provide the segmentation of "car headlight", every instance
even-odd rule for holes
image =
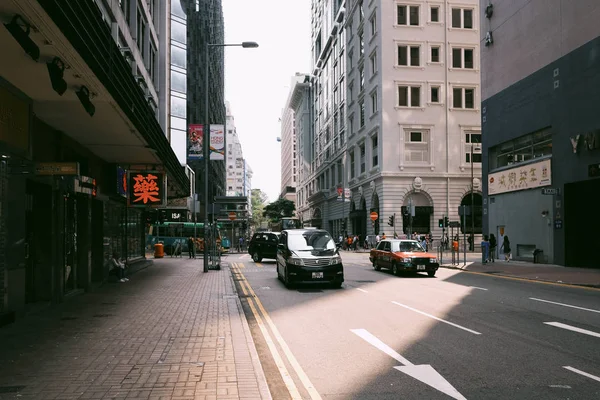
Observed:
[[[403,258],[401,259],[403,263],[410,263],[411,261],[411,259],[409,258]]]
[[[330,259],[329,265],[333,265],[341,263],[342,261],[341,257],[338,254]]]
[[[430,263],[437,263],[438,261],[438,259],[436,258],[430,258]]]
[[[301,266],[304,265],[302,258],[292,257],[288,259],[289,264]]]

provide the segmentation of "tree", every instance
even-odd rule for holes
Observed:
[[[251,223],[256,227],[260,227],[261,223],[266,220],[263,214],[266,202],[268,198],[266,194],[259,189],[252,189],[251,196],[252,218]]]
[[[292,201],[284,198],[280,198],[277,200],[269,204],[264,208],[263,215],[271,220],[271,222],[278,222],[281,217],[292,217],[295,211],[295,203]]]

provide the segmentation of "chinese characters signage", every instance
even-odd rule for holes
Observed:
[[[126,170],[121,167],[117,167],[117,193],[123,197],[127,197],[127,175]]]
[[[188,152],[188,160],[203,160],[203,148],[204,142],[203,125],[190,125],[188,132],[187,150]],[[210,125],[210,160],[224,160],[225,146],[224,125]]]
[[[488,175],[488,195],[493,195],[502,193],[542,187],[552,185],[551,174],[551,158],[535,163],[524,165]]]
[[[159,207],[166,205],[166,176],[163,172],[149,171],[128,171],[127,187],[128,199],[129,205],[133,207]]]

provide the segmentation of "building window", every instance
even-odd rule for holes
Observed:
[[[469,29],[473,29],[473,9],[452,8],[452,27],[454,28]]]
[[[150,75],[152,81],[156,86],[156,50],[155,50],[153,45],[151,45],[150,48],[149,56],[148,71]]]
[[[440,9],[439,6],[432,6],[430,9],[430,22],[440,22],[439,19],[439,13]]]
[[[375,35],[377,31],[376,19],[376,15],[373,15],[370,20],[371,33],[371,37],[375,36]]]
[[[432,46],[430,49],[430,62],[433,63],[439,63],[440,61],[440,47],[438,46]]]
[[[348,124],[349,136],[353,135],[354,131],[354,117],[353,115],[348,118]]]
[[[363,21],[364,17],[364,5],[362,0],[361,0],[359,6],[359,21]]]
[[[352,51],[348,53],[348,70],[351,70],[353,67],[353,51]]]
[[[364,66],[361,66],[359,70],[360,82],[360,91],[362,92],[364,89],[365,82],[364,71]]]
[[[474,69],[474,50],[466,48],[452,48],[452,67],[455,68]]]
[[[130,21],[129,15],[130,17],[130,0],[119,0],[120,6],[125,18],[128,25]]]
[[[359,34],[359,45],[361,57],[364,55],[364,33],[362,30]]]
[[[415,86],[400,85],[398,88],[398,106],[403,107],[421,107],[420,96],[420,86]]]
[[[366,151],[364,141],[360,146],[359,148],[360,152],[360,174],[365,173],[366,169]]]
[[[480,147],[482,136],[480,132],[465,132],[465,163],[482,163],[482,158],[481,147]],[[472,154],[472,162],[471,159],[471,152]]]
[[[398,45],[398,66],[420,66],[420,46],[416,45],[417,46]]]
[[[187,42],[187,30],[186,25],[176,21],[172,20],[171,23],[171,39],[178,42],[182,44],[186,44]]]
[[[489,171],[510,165],[518,164],[542,157],[547,157],[552,155],[552,132],[550,127],[542,130],[522,136],[517,138],[500,144],[489,149]]]
[[[453,88],[453,108],[460,109],[475,109],[475,88]]]
[[[378,164],[378,137],[376,133],[371,139],[372,160],[372,167],[376,167]]]
[[[406,130],[405,133],[405,161],[412,163],[429,163],[429,131]]]
[[[397,5],[397,25],[412,26],[419,26],[419,6]]]
[[[377,62],[376,53],[375,53],[370,56],[371,72],[371,76],[374,76],[377,72]]]
[[[355,174],[355,156],[354,151],[350,151],[350,177],[351,179],[354,178]]]
[[[365,123],[365,108],[364,99],[359,102],[359,126],[360,128],[364,127]]]
[[[353,84],[350,84],[348,87],[348,101],[351,102],[353,101]]]
[[[440,87],[438,86],[432,86],[430,89],[430,102],[433,103],[439,104],[440,102]]]
[[[371,94],[372,115],[373,114],[375,114],[378,110],[377,95],[377,91],[376,91]]]
[[[145,29],[145,23],[142,16],[142,10],[140,6],[138,5],[137,17],[136,21],[137,27],[137,31],[136,42],[139,49],[142,53],[142,58],[143,56],[143,48]]]

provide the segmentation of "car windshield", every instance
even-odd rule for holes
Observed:
[[[404,241],[400,242],[392,242],[392,251],[395,252],[424,252],[425,250],[418,242],[414,241]]]
[[[329,233],[321,231],[315,231],[311,232],[305,232],[301,234],[290,234],[288,237],[288,247],[290,250],[299,251],[324,250],[331,250],[335,249],[335,243]]]

